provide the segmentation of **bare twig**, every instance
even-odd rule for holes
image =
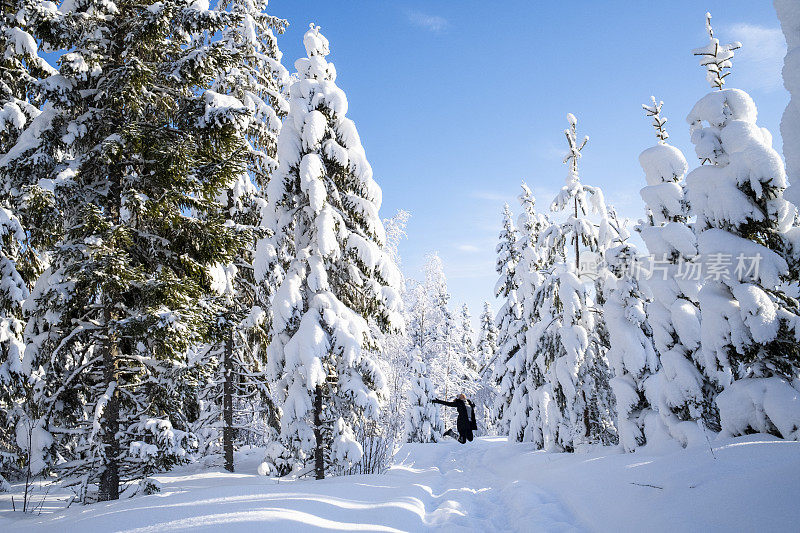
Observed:
[[[653,488],[663,490],[663,487],[650,484],[633,482],[630,482],[630,484],[640,486]]]

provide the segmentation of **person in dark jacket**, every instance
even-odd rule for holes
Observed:
[[[457,425],[457,436],[452,429],[448,429],[443,435],[450,436],[457,439],[462,444],[473,439],[473,430],[477,430],[477,425],[475,417],[475,408],[474,403],[470,400],[463,393],[451,402],[436,399],[431,401],[448,407],[454,407],[458,410]]]

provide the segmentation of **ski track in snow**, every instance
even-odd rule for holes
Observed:
[[[484,437],[463,446],[449,439],[443,443],[408,445],[400,450],[393,466],[386,475],[368,475],[331,478],[321,481],[278,482],[249,473],[255,471],[256,456],[242,460],[235,475],[194,466],[154,477],[162,483],[162,493],[110,503],[100,503],[85,507],[76,504],[68,510],[27,518],[6,520],[0,517],[0,529],[29,532],[61,529],[83,533],[114,531],[133,533],[157,533],[181,531],[252,531],[257,530],[303,532],[308,531],[507,531],[581,531],[572,516],[555,497],[528,481],[504,479],[491,465],[511,461],[519,450],[507,445],[504,438]]]

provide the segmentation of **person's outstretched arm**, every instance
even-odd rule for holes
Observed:
[[[454,402],[449,402],[437,399],[435,399],[431,401],[433,402],[431,403],[437,403],[445,406],[452,407],[456,407],[456,403]]]

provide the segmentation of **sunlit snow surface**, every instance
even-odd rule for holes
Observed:
[[[57,511],[64,494],[51,490],[40,517],[11,513],[11,494],[0,494],[0,531],[76,531],[83,533],[106,531],[147,532],[200,531],[428,531],[788,531],[795,530],[800,517],[800,443],[781,441],[761,434],[713,443],[713,455],[708,447],[654,450],[645,448],[629,455],[607,448],[577,454],[553,454],[533,450],[529,444],[507,444],[503,438],[483,437],[463,446],[450,440],[442,443],[405,445],[396,456],[396,465],[385,475],[352,476],[315,481],[280,482],[254,474],[261,454],[240,454],[239,472],[231,475],[217,468],[186,467],[157,477],[163,486],[160,494]],[[13,494],[19,503],[21,486],[15,484]],[[42,491],[33,500],[38,505]]]

